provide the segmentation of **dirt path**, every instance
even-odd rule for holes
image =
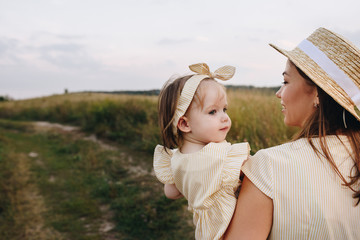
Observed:
[[[12,174],[10,181],[13,191],[11,191],[10,201],[14,207],[14,215],[15,225],[22,229],[23,231],[21,239],[34,240],[59,240],[64,239],[60,233],[49,227],[45,226],[45,222],[42,216],[46,209],[43,197],[39,193],[39,191],[36,186],[31,180],[32,178],[30,169],[31,153],[29,157],[24,154],[13,153],[8,157],[14,160],[14,165],[17,172]]]
[[[152,238],[166,235],[167,229],[154,232],[157,221],[164,221],[164,208],[159,206],[163,203],[162,186],[153,176],[151,154],[133,150],[128,146],[100,140],[93,135],[86,134],[76,127],[44,122],[33,122],[31,127],[27,124],[10,124],[6,122],[0,128],[4,130],[4,156],[9,159],[4,166],[6,171],[12,178],[8,185],[11,201],[9,211],[9,226],[3,225],[10,231],[2,231],[16,236],[8,239],[40,240],[65,239],[98,239],[105,240],[128,239],[139,236]],[[188,217],[181,205],[183,203],[176,203],[172,213],[177,223],[177,227],[170,231],[179,234],[185,238],[192,233],[192,226],[188,225]],[[144,231],[136,229],[140,221],[143,226]],[[144,213],[140,216],[137,212]]]
[[[41,121],[38,121],[33,123],[34,126],[36,131],[40,132],[45,131],[57,130],[61,132],[72,133],[75,137],[80,138],[84,140],[88,140],[94,142],[98,144],[105,150],[117,150],[117,148],[100,140],[93,134],[89,135],[91,136],[87,136],[82,132],[81,132],[80,128],[75,126],[64,125],[56,123],[45,122]]]
[[[64,125],[56,123],[42,122],[34,122],[33,125],[36,132],[44,132],[55,131],[59,133],[65,134],[69,134],[76,139],[80,139],[88,141],[92,141],[100,146],[102,150],[111,151],[119,151],[118,147],[104,142],[105,141],[100,140],[93,134],[89,136],[82,132],[79,127]],[[106,205],[99,206],[102,215],[97,221],[99,225],[98,233],[102,236],[102,239],[107,240],[114,240],[118,239],[118,235],[112,231],[116,225],[112,220],[114,213],[110,210],[110,206]],[[128,164],[127,170],[138,175],[146,175],[150,173],[139,166],[134,166],[134,164]],[[127,162],[132,163],[132,156],[126,156]],[[127,154],[123,153],[121,154],[125,156]],[[29,153],[32,154],[37,154],[35,153]]]
[[[81,131],[79,127],[59,124],[58,123],[54,123],[39,121],[33,123],[34,128],[38,132],[50,131],[54,130],[60,132],[72,134],[73,137],[84,140],[93,142],[99,145],[103,150],[118,151],[118,147],[105,142],[97,138],[94,134],[88,135]],[[128,171],[136,177],[142,176],[150,174],[154,176],[156,175],[153,171],[149,172],[145,167],[134,163],[132,156],[126,156],[128,164],[124,165]]]

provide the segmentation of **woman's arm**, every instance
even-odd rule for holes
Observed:
[[[240,193],[238,199],[236,208],[232,219],[226,233],[223,238],[228,240],[235,239],[237,240],[242,239],[266,239],[270,232],[272,224],[273,210],[273,203],[272,199],[267,196],[262,192],[245,176],[242,183]]]
[[[175,185],[176,184],[165,184],[164,187],[164,192],[166,197],[170,199],[177,199],[183,197],[182,193],[179,191]]]

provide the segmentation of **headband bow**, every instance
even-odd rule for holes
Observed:
[[[173,126],[173,131],[174,135],[177,135],[177,125],[180,118],[185,114],[187,110],[190,105],[198,86],[203,79],[208,78],[215,78],[220,79],[225,81],[231,79],[235,73],[235,67],[227,65],[217,69],[214,73],[210,72],[209,66],[205,63],[194,64],[189,66],[190,70],[198,74],[193,75],[190,79],[187,80],[183,88],[177,104],[177,107],[174,115]]]
[[[235,67],[227,65],[217,69],[214,73],[210,72],[210,70],[207,64],[205,63],[197,63],[199,64],[194,64],[189,66],[190,70],[191,70],[196,73],[209,76],[211,78],[217,78],[223,80],[228,80],[232,78],[235,73]]]

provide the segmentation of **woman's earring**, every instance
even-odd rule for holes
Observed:
[[[319,99],[317,96],[314,103],[314,107],[317,108],[319,107]]]
[[[347,126],[345,116],[345,109],[343,109],[343,121],[345,129],[347,129]]]

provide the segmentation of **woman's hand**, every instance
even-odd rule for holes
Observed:
[[[233,217],[225,234],[223,238],[229,240],[234,239],[238,240],[241,239],[266,239],[270,232],[272,224],[273,212],[273,203],[272,199],[267,196],[262,192],[245,176],[241,186],[240,194],[239,195],[236,208]]]

